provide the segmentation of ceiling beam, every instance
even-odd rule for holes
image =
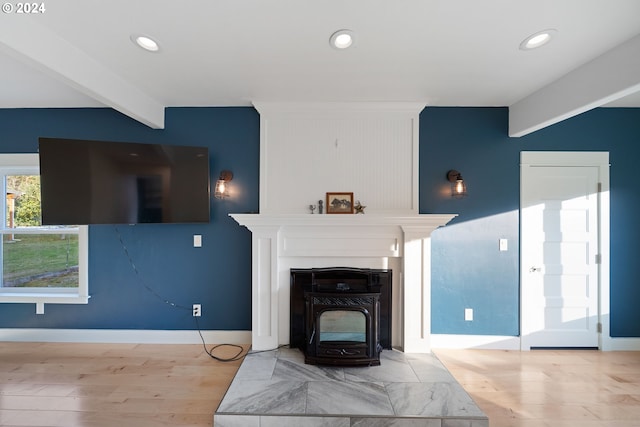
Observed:
[[[520,137],[636,92],[640,91],[640,34],[567,74],[509,107],[509,137]]]
[[[51,31],[31,19],[4,19],[0,28],[0,50],[54,78],[58,79],[82,93],[154,129],[164,129],[164,111],[165,107],[139,89],[105,67],[84,52]]]

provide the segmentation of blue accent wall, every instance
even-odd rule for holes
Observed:
[[[202,146],[209,147],[211,178],[213,184],[223,168],[233,171],[234,198],[223,200],[211,200],[211,222],[207,224],[181,224],[103,225],[89,227],[89,291],[91,298],[88,305],[68,305],[46,304],[44,315],[35,315],[35,304],[0,304],[0,328],[16,327],[35,328],[196,329],[190,308],[193,303],[202,303],[201,328],[211,330],[251,330],[251,234],[227,215],[231,212],[257,212],[259,201],[259,116],[254,108],[167,108],[165,130],[153,130],[111,109],[30,109],[0,110],[0,151],[6,153],[37,152],[38,136]],[[193,248],[193,234],[202,234],[203,248]],[[131,257],[131,261],[125,254],[123,243]]]
[[[165,130],[153,130],[110,109],[30,109],[0,110],[0,153],[36,152],[39,136],[209,146],[212,181],[223,168],[234,171],[235,198],[226,201],[212,200],[210,225],[154,225],[90,226],[90,302],[86,305],[46,305],[44,315],[36,315],[34,304],[0,304],[0,327],[57,328],[196,329],[190,310],[192,303],[202,303],[201,328],[215,330],[251,330],[251,233],[226,215],[231,212],[257,212],[259,207],[259,114],[252,108],[167,108]],[[611,166],[611,332],[613,337],[640,337],[640,312],[635,307],[640,298],[640,286],[635,274],[636,258],[640,253],[640,222],[635,218],[640,207],[640,167],[640,109],[596,109],[521,138],[508,138],[508,108],[426,108],[420,115],[420,212],[425,213],[460,213],[459,217],[434,233],[432,241],[432,329],[433,333],[499,335],[519,335],[519,151],[610,151]],[[445,175],[450,168],[459,170],[467,182],[469,195],[463,199],[451,199]],[[192,248],[192,234],[203,235],[203,248]],[[138,270],[136,275],[119,241],[123,240]],[[463,315],[466,307],[474,308],[474,322],[465,322]],[[509,251],[498,252],[498,239],[508,238]],[[176,308],[163,301],[167,300],[186,308]]]
[[[640,222],[637,217],[640,206],[640,192],[637,188],[640,181],[640,109],[596,109],[520,138],[508,138],[508,108],[433,108],[425,108],[420,117],[420,213],[460,213],[449,225],[434,232],[432,240],[432,332],[444,334],[499,335],[514,336],[519,334],[519,157],[521,151],[606,151],[610,152],[611,226],[611,337],[640,337],[640,310],[635,309],[640,297],[640,287],[635,269],[640,250]],[[453,200],[445,175],[450,168],[461,172],[468,187],[468,197]],[[464,322],[464,310],[467,306],[474,309],[474,322]],[[508,238],[509,251],[498,252],[499,238]]]

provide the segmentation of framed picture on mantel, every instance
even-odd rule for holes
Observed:
[[[353,192],[326,192],[326,214],[354,214]]]

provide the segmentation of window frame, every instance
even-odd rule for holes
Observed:
[[[90,298],[88,291],[88,225],[79,225],[78,230],[78,288],[10,288],[0,287],[0,303],[35,303],[38,315],[44,313],[44,304],[87,304]],[[7,175],[30,174],[39,174],[39,154],[10,154],[0,153],[0,177],[3,178]],[[32,231],[25,228],[16,228],[14,234],[49,234],[49,231]],[[6,201],[2,205],[6,207]],[[60,231],[51,231],[57,233]]]

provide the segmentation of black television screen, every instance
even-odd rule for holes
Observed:
[[[48,138],[39,138],[39,151],[41,186],[42,225],[130,224],[145,223],[205,223],[210,221],[209,161],[208,148],[203,147]]]

